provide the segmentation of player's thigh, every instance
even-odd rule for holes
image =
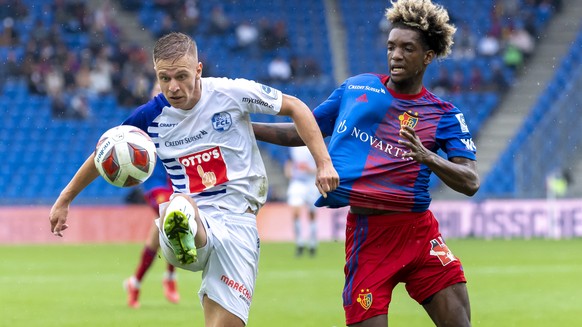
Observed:
[[[243,320],[237,316],[227,310],[215,301],[211,300],[208,296],[204,296],[203,301],[203,306],[205,321],[205,326],[214,326],[237,327],[245,327]]]
[[[436,326],[453,326],[458,327],[471,325],[470,320],[470,303],[467,289],[465,283],[457,283],[446,288],[436,293],[422,305],[432,319]]]
[[[358,323],[349,325],[349,327],[387,327],[388,325],[388,319],[386,314],[382,314],[384,315],[379,315]]]
[[[151,221],[151,225],[148,237],[146,241],[146,246],[147,246],[151,249],[157,250],[159,247],[159,230],[154,221]]]

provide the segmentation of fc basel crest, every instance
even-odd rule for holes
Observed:
[[[411,111],[409,111],[399,116],[400,124],[401,127],[408,126],[412,128],[414,128],[417,124],[419,119],[418,117],[418,113],[414,113]]]
[[[368,310],[371,306],[373,300],[372,293],[367,288],[364,292],[363,288],[361,291],[362,293],[358,295],[358,297],[357,302],[366,310]]]

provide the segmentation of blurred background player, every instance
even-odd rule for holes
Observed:
[[[128,306],[132,308],[139,308],[139,298],[141,282],[143,278],[153,263],[159,248],[159,232],[157,226],[152,222],[149,234],[142,252],[135,274],[124,281],[124,287],[128,294]],[[157,216],[159,215],[159,204],[169,201],[169,198],[173,191],[170,180],[160,160],[158,158],[153,174],[141,186],[146,203],[152,208]],[[168,263],[166,272],[162,282],[165,297],[172,303],[178,303],[180,298],[176,285],[175,267]],[[152,98],[162,92],[159,85],[156,81],[151,92]]]
[[[152,265],[156,257],[159,246],[159,232],[157,227],[151,219],[151,227],[137,266],[135,273],[123,282],[128,295],[128,306],[132,308],[139,308],[140,304],[139,301],[140,289],[143,278]],[[169,201],[169,197],[173,192],[170,181],[160,160],[157,160],[155,169],[151,177],[146,180],[142,185],[145,200],[158,216],[159,214],[159,204]],[[162,283],[165,297],[172,303],[178,303],[180,298],[176,285],[176,278],[175,267],[167,262],[167,266]]]
[[[317,241],[317,233],[316,212],[315,201],[319,198],[319,193],[315,185],[317,168],[313,159],[307,147],[303,146],[301,147],[292,147],[289,152],[290,157],[285,166],[285,173],[289,180],[289,184],[287,192],[287,204],[291,206],[292,210],[296,248],[296,255],[301,256],[305,249],[306,243],[302,235],[302,224],[300,219],[304,208],[307,210],[309,219],[309,241],[308,245],[310,256],[316,255]]]

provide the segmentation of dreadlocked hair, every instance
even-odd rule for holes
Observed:
[[[445,58],[451,51],[453,43],[453,36],[457,29],[453,24],[449,22],[449,16],[447,10],[441,5],[434,4],[429,0],[397,0],[399,1],[390,0],[392,7],[386,9],[385,16],[388,21],[395,27],[414,29],[421,32],[422,38],[429,49],[434,51],[437,58]]]

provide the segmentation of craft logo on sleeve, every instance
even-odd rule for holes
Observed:
[[[180,162],[184,167],[189,180],[190,192],[194,193],[198,193],[224,183],[228,181],[227,172],[227,168],[222,154],[218,146],[206,150],[184,156],[179,158]]]

